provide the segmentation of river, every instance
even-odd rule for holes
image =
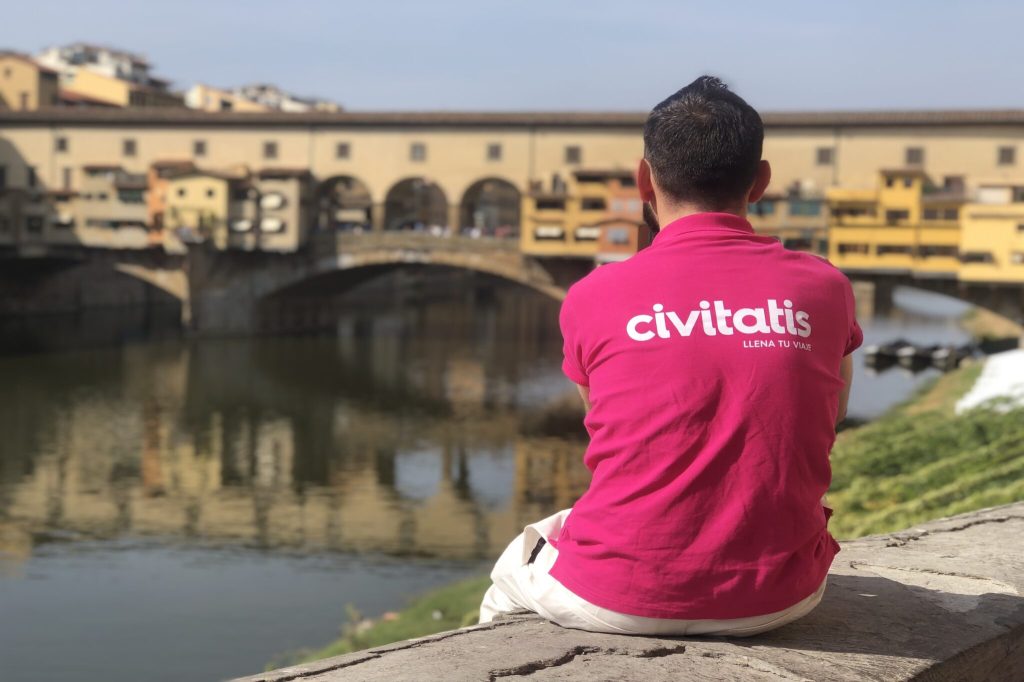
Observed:
[[[289,651],[326,644],[337,635],[349,605],[370,616],[399,607],[418,592],[482,571],[523,524],[573,503],[589,479],[579,460],[585,444],[575,392],[561,375],[557,304],[522,289],[478,280],[478,286],[455,295],[381,298],[345,308],[321,332],[247,339],[190,341],[152,331],[152,315],[139,317],[140,332],[85,335],[121,343],[74,349],[78,323],[38,320],[31,331],[0,338],[0,459],[0,677],[4,680],[208,680],[253,673]],[[965,305],[903,289],[891,314],[863,321],[867,340],[960,341],[967,337],[956,325]],[[850,416],[872,418],[905,398],[929,375],[893,371],[871,376],[858,358]]]

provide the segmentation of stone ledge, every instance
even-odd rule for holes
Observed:
[[[748,639],[632,637],[598,634],[560,628],[527,613],[483,626],[476,626],[244,678],[244,682],[415,681],[493,681],[527,676],[534,680],[643,680],[649,682],[688,680],[800,681],[911,680],[926,682],[1024,682],[1024,506],[1023,502],[931,522],[902,532],[845,542],[833,565],[825,598],[812,615],[778,630]]]

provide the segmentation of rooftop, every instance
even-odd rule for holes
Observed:
[[[0,111],[0,124],[11,126],[33,126],[54,124],[93,126],[236,126],[329,127],[501,127],[640,128],[646,119],[645,112],[487,112],[428,111],[420,112],[361,112],[351,111],[294,113],[272,112],[208,112],[181,108],[95,110],[58,108],[44,111]],[[761,115],[767,128],[791,128],[851,126],[855,127],[904,126],[995,126],[1024,125],[1024,109],[1001,110],[840,111],[798,112],[767,112]]]

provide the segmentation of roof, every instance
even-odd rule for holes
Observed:
[[[58,71],[43,65],[36,61],[31,57],[25,54],[13,51],[5,50],[0,50],[0,58],[12,58],[28,64],[43,73],[58,75]]]
[[[183,167],[185,166],[190,167],[194,166],[193,160],[185,159],[162,159],[153,161],[150,165],[155,168],[166,168]]]
[[[922,168],[916,167],[906,167],[902,168],[894,168],[880,169],[879,172],[884,175],[894,175],[916,177],[923,177],[927,179],[928,175]]]
[[[60,89],[58,97],[61,101],[74,104],[80,104],[93,106],[110,107],[119,107],[117,105],[105,100],[97,99],[89,96],[64,89]]]
[[[245,177],[231,174],[225,172],[201,169],[193,166],[189,167],[183,167],[178,171],[171,170],[164,176],[170,180],[175,180],[190,177],[208,177],[228,181],[234,181],[245,180]]]
[[[285,178],[292,177],[299,178],[311,175],[311,171],[307,168],[289,168],[280,167],[276,168],[265,168],[256,172],[259,178]]]
[[[470,127],[486,128],[509,127],[615,128],[638,130],[647,118],[645,112],[467,112],[445,111],[421,112],[357,112],[353,111],[288,113],[284,112],[209,112],[184,108],[130,109],[107,110],[55,109],[35,111],[0,111],[0,123],[10,126],[71,125],[116,127],[129,125],[141,127],[181,126],[186,127],[370,127]],[[761,116],[768,128],[814,128],[904,126],[1024,126],[1024,109],[989,110],[766,112]]]
[[[578,169],[572,172],[578,178],[581,176],[589,176],[603,179],[618,178],[632,179],[634,176],[634,171],[625,169]]]

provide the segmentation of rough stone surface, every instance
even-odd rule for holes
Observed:
[[[691,680],[797,681],[908,680],[935,682],[1024,682],[1024,502],[931,522],[903,532],[848,541],[835,559],[824,600],[810,616],[773,632],[746,639],[633,637],[598,634],[560,628],[527,613],[487,625],[462,629],[245,678],[245,682],[324,682],[346,680],[487,682],[526,677],[537,682],[560,680],[641,680],[648,682]]]

